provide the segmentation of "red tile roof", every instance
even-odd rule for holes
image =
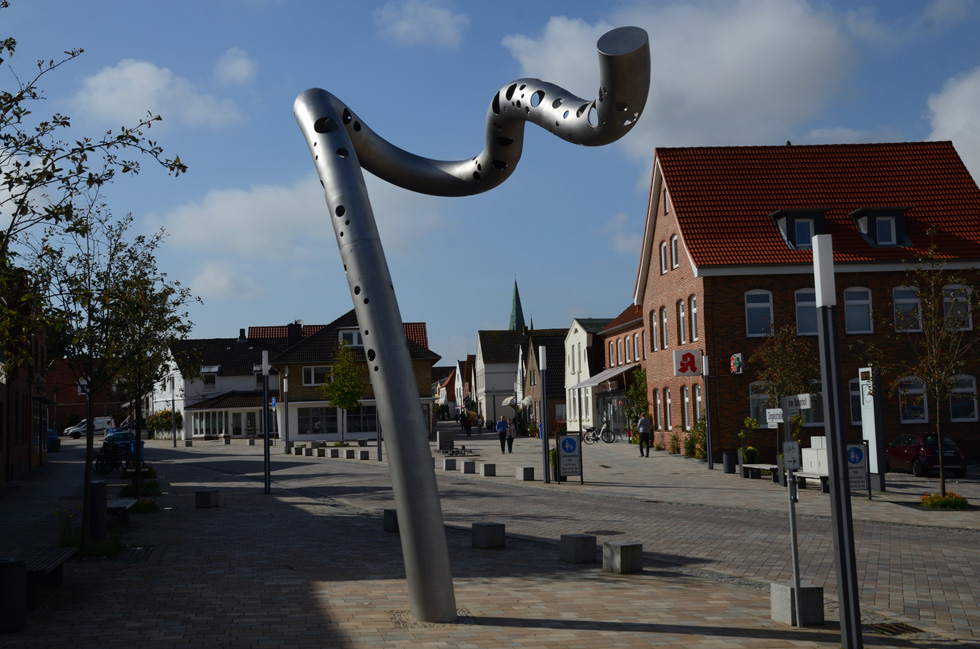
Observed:
[[[939,254],[953,258],[980,259],[980,191],[950,141],[913,143],[732,147],[660,148],[655,152],[684,242],[696,266],[717,265],[812,263],[812,252],[788,248],[769,215],[778,210],[824,208],[824,234],[832,234],[835,262],[899,261],[916,257],[931,244],[925,230],[934,226],[941,230],[935,241]],[[906,207],[906,231],[913,248],[874,247],[861,236],[850,214],[859,208]]]
[[[600,331],[600,335],[606,334],[624,327],[628,325],[633,325],[638,322],[642,322],[642,309],[639,305],[631,304],[622,312],[612,320]]]

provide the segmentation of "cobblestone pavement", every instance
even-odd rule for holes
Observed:
[[[398,536],[382,532],[381,510],[394,507],[386,465],[370,446],[370,462],[289,455],[272,447],[272,494],[264,495],[262,446],[208,441],[174,449],[171,442],[148,441],[147,454],[167,492],[156,499],[164,512],[132,516],[124,531],[125,553],[111,560],[75,560],[66,565],[64,586],[45,591],[40,606],[29,614],[25,630],[0,636],[2,647],[133,647],[137,648],[256,647],[836,647],[840,646],[828,496],[817,489],[803,490],[797,508],[802,579],[824,587],[826,624],[799,630],[770,620],[769,582],[791,579],[786,490],[766,480],[744,480],[692,460],[655,452],[645,459],[627,442],[585,447],[585,482],[543,483],[540,439],[519,439],[512,454],[501,454],[495,433],[456,440],[474,453],[473,462],[496,464],[496,477],[443,470],[441,454],[434,452],[460,616],[453,624],[420,624],[410,616]],[[852,497],[865,647],[980,647],[980,620],[976,552],[980,538],[980,510],[941,512],[919,509],[918,496],[937,490],[938,481],[889,473],[888,492]],[[79,506],[83,443],[69,440],[51,462],[26,480],[0,489],[0,556],[55,542],[59,524],[53,508]],[[572,565],[557,560],[561,533],[594,533],[599,539],[643,542],[645,557],[643,573],[621,576],[601,571],[601,564]],[[502,551],[472,548],[469,525],[482,520],[506,523],[507,545]],[[976,467],[963,480],[949,482],[948,488],[980,504]],[[196,489],[219,488],[219,508],[195,509]],[[520,466],[534,466],[536,482],[519,482],[514,475]],[[123,481],[112,477],[110,493]]]

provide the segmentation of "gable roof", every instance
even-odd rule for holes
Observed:
[[[613,333],[621,329],[629,328],[634,326],[638,323],[642,323],[643,316],[641,306],[635,304],[631,304],[615,318],[609,322],[599,333],[602,335]]]
[[[685,247],[695,267],[717,265],[812,264],[812,251],[788,248],[770,217],[777,210],[824,209],[824,233],[833,235],[834,262],[901,262],[925,251],[931,243],[925,231],[934,226],[941,230],[934,241],[941,255],[951,258],[980,259],[980,191],[950,141],[901,143],[783,146],[664,148],[656,150],[655,174],[661,172]],[[859,234],[852,213],[862,208],[905,207],[906,231],[913,247],[875,247]],[[651,200],[650,212],[655,218],[658,199]]]
[[[584,332],[590,334],[594,334],[599,332],[612,322],[612,318],[574,318],[572,322],[577,322]]]
[[[329,363],[334,361],[339,344],[339,330],[358,327],[355,311],[351,310],[284,351],[269,361],[277,364],[294,363]],[[407,323],[403,325],[406,333],[406,345],[413,360],[427,360],[438,361],[441,357],[417,341],[427,339],[425,323]],[[350,347],[359,362],[367,362],[363,346]]]
[[[484,364],[499,363],[517,363],[518,359],[517,345],[526,348],[527,342],[527,330],[479,330],[478,335],[479,345]]]
[[[547,397],[552,398],[565,398],[565,348],[564,343],[568,330],[555,329],[531,331],[528,345],[530,349],[529,353],[534,355],[538,368],[542,364],[537,356],[538,347],[545,346],[547,366],[546,372],[547,384]]]
[[[187,339],[175,342],[171,346],[172,356],[188,358],[197,366],[203,367],[218,368],[217,373],[223,376],[246,376],[255,373],[255,366],[261,364],[263,351],[269,351],[270,358],[284,350],[286,346],[286,339],[238,338],[215,338],[211,339]]]

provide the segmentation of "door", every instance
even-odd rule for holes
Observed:
[[[232,414],[232,436],[241,436],[243,431],[242,430],[242,414],[237,412]]]

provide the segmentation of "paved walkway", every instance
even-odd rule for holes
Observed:
[[[418,624],[409,614],[398,536],[382,532],[380,511],[393,505],[385,461],[358,461],[284,455],[281,448],[272,448],[272,495],[263,494],[262,446],[197,441],[192,448],[172,448],[169,442],[147,442],[148,455],[169,493],[156,499],[167,511],[133,517],[123,535],[127,550],[121,558],[70,562],[63,587],[49,591],[22,631],[0,637],[6,647],[479,647],[839,647],[832,549],[829,539],[829,498],[817,490],[803,491],[798,505],[802,576],[825,587],[827,625],[799,630],[770,620],[768,583],[790,578],[786,491],[764,480],[744,480],[692,460],[655,452],[647,459],[626,443],[585,447],[585,483],[519,483],[514,477],[517,466],[533,466],[540,478],[540,440],[519,439],[512,454],[501,454],[494,434],[457,440],[497,466],[497,478],[437,470],[460,617],[454,624]],[[935,490],[937,481],[903,476],[872,499],[853,497],[866,647],[980,647],[980,617],[976,550],[980,536],[979,512],[929,512],[917,507],[918,495]],[[31,545],[51,545],[58,534],[54,507],[79,505],[82,442],[69,441],[47,466],[29,479],[0,490],[0,551],[6,556]],[[567,532],[591,532],[603,540],[642,541],[646,567],[640,575],[611,575],[597,565],[571,565],[558,561],[557,538]],[[495,551],[472,549],[468,530],[472,522],[492,520],[507,524],[507,548]],[[980,485],[973,467],[966,479],[947,486],[980,504]],[[195,509],[193,492],[204,487],[220,489],[220,508]],[[922,631],[894,636],[878,633],[872,625],[899,623]]]

